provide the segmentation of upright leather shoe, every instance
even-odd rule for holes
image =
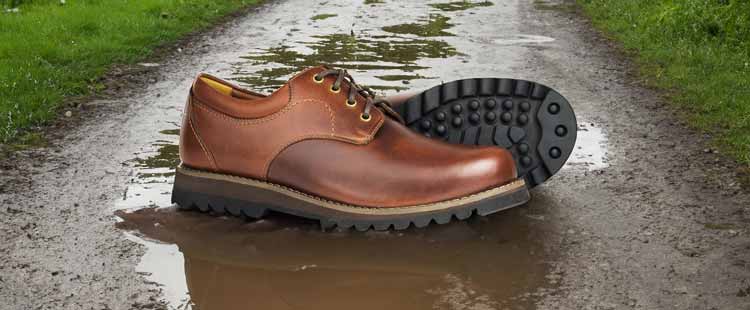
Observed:
[[[524,180],[517,178],[513,158],[508,151],[500,148],[454,145],[426,138],[408,129],[387,103],[359,85],[343,70],[316,67],[301,72],[268,97],[239,88],[209,75],[199,75],[191,89],[180,134],[181,165],[177,168],[172,200],[181,207],[259,218],[271,210],[319,220],[324,229],[335,225],[345,228],[354,226],[357,230],[420,227],[432,222],[447,223],[454,217],[464,219],[475,213],[485,215],[525,203],[529,198]]]

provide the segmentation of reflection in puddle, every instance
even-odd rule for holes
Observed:
[[[554,38],[538,35],[533,35],[518,34],[514,35],[509,35],[500,37],[495,39],[493,43],[500,45],[514,45],[535,44],[539,44],[551,42],[555,40]]]
[[[482,1],[474,2],[464,0],[466,1],[457,1],[445,3],[428,4],[432,7],[444,11],[448,12],[453,11],[460,11],[469,9],[477,7],[484,7],[491,6],[494,4],[489,1]]]
[[[598,126],[593,123],[579,123],[575,149],[568,160],[565,166],[574,167],[584,167],[589,170],[597,170],[605,168],[609,166],[607,159],[607,138],[601,127]]]
[[[193,309],[348,309],[493,309],[508,306],[512,298],[543,282],[546,269],[543,251],[544,233],[531,228],[532,219],[523,215],[523,207],[492,216],[423,229],[415,229],[399,232],[372,232],[361,233],[345,231],[321,232],[316,222],[275,214],[258,221],[247,221],[236,218],[210,216],[196,212],[184,212],[172,208],[147,208],[129,212],[117,211],[122,220],[116,227],[132,232],[136,241],[147,246],[148,253],[142,258],[137,270],[145,273],[148,279],[162,284],[166,301],[174,308],[189,306]]]

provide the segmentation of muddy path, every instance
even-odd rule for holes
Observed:
[[[148,86],[122,89],[111,98],[90,101],[84,122],[44,148],[17,153],[0,167],[0,302],[4,309],[333,309],[337,308],[394,309],[750,309],[750,195],[737,181],[735,164],[707,148],[707,138],[685,128],[655,92],[640,87],[630,75],[631,66],[565,2],[497,0],[482,5],[401,2],[337,4],[290,0],[271,2],[201,36],[158,65]],[[513,77],[539,81],[560,91],[574,104],[579,120],[578,145],[567,166],[541,187],[534,188],[529,205],[483,218],[400,232],[321,232],[314,223],[280,214],[256,221],[175,210],[169,200],[174,165],[178,163],[176,141],[186,92],[197,71],[207,72],[265,92],[271,90],[300,68],[324,62],[350,68],[358,81],[389,93],[410,89],[424,89],[444,80],[485,76]]]

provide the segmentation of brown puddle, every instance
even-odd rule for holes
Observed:
[[[166,297],[172,296],[171,306],[180,309],[187,307],[194,309],[337,309],[346,308],[369,309],[494,309],[511,305],[531,307],[530,302],[514,298],[543,284],[546,271],[544,252],[544,232],[529,228],[532,216],[525,216],[525,210],[520,208],[485,218],[473,218],[468,221],[396,232],[321,231],[317,223],[279,214],[255,221],[183,211],[170,208],[145,208],[132,212],[118,211],[117,215],[123,219],[116,227],[134,232],[151,251],[162,251],[161,255],[145,255],[137,269],[148,276],[161,272],[158,276],[148,279],[160,283],[172,283],[171,287],[164,287]],[[178,251],[164,251],[164,244],[176,244]]]

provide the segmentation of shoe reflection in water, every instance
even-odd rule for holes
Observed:
[[[117,224],[119,228],[130,230],[143,237],[177,245],[184,256],[185,278],[192,309],[409,309],[493,309],[511,305],[510,299],[542,284],[546,270],[542,252],[543,242],[542,233],[529,227],[531,219],[522,215],[523,209],[508,211],[486,218],[475,218],[467,222],[455,222],[426,229],[411,229],[401,232],[375,232],[359,233],[351,231],[321,232],[317,223],[282,215],[272,215],[263,220],[248,222],[236,218],[212,217],[196,212],[182,212],[172,208],[160,209],[147,208],[129,213],[117,212],[124,221]],[[164,266],[173,262],[155,261],[144,263]]]

